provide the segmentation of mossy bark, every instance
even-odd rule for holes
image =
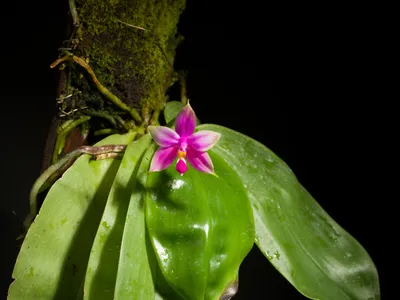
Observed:
[[[144,128],[151,122],[155,122],[157,118],[151,118],[152,114],[157,115],[167,100],[167,89],[177,81],[179,76],[173,67],[176,49],[182,38],[177,31],[177,26],[181,14],[185,7],[185,0],[69,0],[71,11],[71,24],[69,24],[69,37],[60,50],[60,58],[68,56],[80,59],[88,66],[89,70],[72,59],[56,63],[60,73],[57,106],[57,115],[54,119],[47,142],[42,169],[46,168],[62,155],[83,144],[89,143],[95,132],[100,135]],[[91,116],[90,120],[74,128],[62,131],[62,126],[68,126],[68,123],[86,116]],[[119,106],[112,102],[93,79],[93,75],[98,78],[98,83],[124,104]],[[121,109],[124,105],[137,111],[139,117],[133,119],[128,109]]]

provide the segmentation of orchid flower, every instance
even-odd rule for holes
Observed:
[[[214,169],[212,161],[210,157],[206,151],[212,148],[219,140],[221,134],[207,130],[202,130],[194,133],[196,125],[196,115],[191,107],[188,103],[178,115],[175,122],[175,130],[164,126],[148,126],[148,130],[153,139],[160,147],[155,153],[152,159],[150,167],[150,172],[163,170],[167,168],[178,158],[176,165],[176,170],[182,176],[188,169],[186,159],[193,168],[201,172],[214,174]]]

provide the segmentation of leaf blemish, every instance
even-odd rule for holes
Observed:
[[[111,228],[110,227],[106,221],[104,221],[101,223],[103,227],[107,229],[107,230]]]
[[[29,278],[34,276],[35,275],[34,272],[34,268],[32,267],[30,267],[28,278],[29,276]]]

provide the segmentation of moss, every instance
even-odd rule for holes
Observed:
[[[77,9],[81,25],[78,32],[79,43],[75,53],[88,61],[101,83],[129,106],[139,107],[144,105],[151,109],[159,108],[163,103],[166,91],[174,78],[173,64],[175,55],[175,50],[181,38],[177,33],[177,25],[180,16],[185,6],[185,0],[76,0]],[[119,21],[145,28],[145,31],[125,25]],[[81,89],[87,89],[84,83],[76,81],[75,84],[79,84]]]

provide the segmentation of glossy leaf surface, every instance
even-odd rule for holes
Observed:
[[[177,173],[173,164],[166,171],[150,173],[147,182],[148,186],[146,200],[146,222],[151,240],[162,274],[171,287],[185,299],[219,299],[227,286],[236,280],[240,264],[251,248],[254,242],[254,233],[253,218],[249,202],[245,191],[239,179],[233,170],[217,155],[212,156],[217,176],[219,177],[199,172],[191,168],[182,177]]]
[[[89,155],[83,155],[76,161],[50,189],[40,210],[38,215],[28,231],[17,259],[12,276],[16,279],[9,288],[8,300],[37,299],[43,300],[50,299],[77,299],[82,290],[85,272],[94,237],[100,221],[109,192],[120,163],[121,159],[92,160]],[[126,144],[132,140],[133,134],[109,136],[97,144],[97,146],[109,144]]]
[[[121,244],[127,212],[132,193],[136,188],[138,168],[142,157],[147,147],[150,145],[151,138],[148,134],[138,140],[129,144],[125,152],[112,186],[107,201],[90,254],[84,286],[84,299],[92,300],[114,299],[114,290],[119,262]],[[144,283],[139,286],[138,281],[126,286],[126,291],[133,290],[135,294],[128,299],[145,299],[142,297],[137,297],[143,292],[153,292],[154,299],[154,288],[151,280],[148,282],[144,273],[147,263],[146,257],[136,257],[139,253],[133,247],[124,255],[131,255],[135,257],[135,267],[131,270],[120,270],[120,279],[124,277],[126,273],[136,271],[137,276],[139,272]],[[128,239],[139,246],[144,246],[141,235],[140,226],[137,231],[131,233]],[[117,293],[123,292],[119,286]],[[124,246],[124,253],[127,249]],[[121,267],[126,268],[126,264]]]
[[[378,275],[374,264],[367,252],[355,239],[332,219],[297,180],[290,168],[276,155],[262,144],[248,137],[237,132],[221,126],[207,124],[199,126],[197,130],[212,130],[221,133],[221,139],[212,150],[221,157],[236,171],[248,193],[251,203],[255,220],[256,242],[260,249],[275,267],[297,289],[308,298],[325,300],[350,299],[371,300],[380,298]]]
[[[131,170],[135,175],[135,183],[129,188],[133,191],[130,196],[130,201],[124,227],[118,266],[114,296],[118,300],[130,300],[135,299],[142,300],[155,300],[154,284],[151,272],[151,265],[155,263],[155,259],[151,262],[147,252],[147,248],[151,248],[146,232],[145,222],[144,205],[145,187],[151,157],[154,152],[150,146],[141,159],[140,166]],[[151,138],[147,135],[142,138],[147,139],[140,142],[148,147]]]

